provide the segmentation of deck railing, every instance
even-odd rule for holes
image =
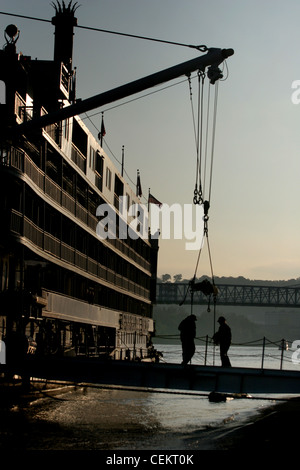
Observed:
[[[69,194],[57,184],[37,166],[27,154],[13,147],[0,148],[0,165],[12,167],[26,174],[34,184],[53,200],[77,218],[95,232],[98,222],[98,220],[96,216],[88,212],[88,210],[80,204]],[[143,268],[150,271],[150,263],[137,253],[122,240],[115,238],[107,238],[106,241],[115,248]]]
[[[107,268],[100,263],[65,243],[53,235],[43,230],[22,214],[15,210],[11,210],[10,223],[10,230],[19,235],[24,237],[36,246],[55,257],[97,277],[113,285],[144,298],[149,299],[150,291],[144,287],[136,283],[108,268]]]

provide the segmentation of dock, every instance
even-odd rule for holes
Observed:
[[[300,372],[289,370],[263,369],[255,368],[230,367],[195,365],[182,366],[181,364],[123,361],[101,361],[97,358],[76,357],[72,358],[60,357],[52,358],[37,358],[29,360],[14,368],[14,373],[28,379],[32,377],[41,379],[63,381],[80,384],[85,383],[101,385],[135,387],[146,389],[194,392],[212,392],[246,394],[300,394]],[[0,372],[5,372],[6,366],[1,365]]]

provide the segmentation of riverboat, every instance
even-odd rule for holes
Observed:
[[[0,246],[0,340],[5,343],[7,361],[12,363],[25,354],[44,356],[90,356],[120,360],[146,360],[156,356],[151,339],[154,333],[152,310],[155,301],[158,239],[147,234],[142,226],[147,214],[142,219],[127,215],[126,209],[133,206],[145,212],[139,188],[131,187],[103,149],[104,125],[99,135],[95,137],[78,114],[40,128],[26,129],[26,124],[35,119],[57,112],[76,103],[76,74],[72,62],[76,4],[56,3],[52,23],[55,27],[54,60],[39,60],[17,52],[18,28],[11,24],[5,29],[6,44],[0,52],[0,202],[1,221]],[[115,225],[110,224],[112,217]],[[109,208],[106,212],[100,209]]]

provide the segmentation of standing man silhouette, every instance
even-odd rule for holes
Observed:
[[[231,342],[232,337],[231,330],[228,324],[227,325],[226,320],[223,316],[219,316],[218,322],[220,325],[218,332],[214,333],[213,340],[215,344],[220,345],[220,354],[221,362],[223,367],[231,367],[231,364],[228,356],[227,353],[229,349]]]
[[[182,344],[182,364],[187,365],[191,360],[195,352],[195,345],[194,340],[196,336],[196,323],[197,319],[195,315],[190,315],[184,319],[179,325],[178,329],[180,330],[180,337]]]

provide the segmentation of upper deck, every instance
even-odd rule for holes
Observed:
[[[11,284],[24,285],[24,276],[28,276],[28,288],[35,291],[42,287],[84,299],[85,292],[94,289],[99,304],[109,307],[117,303],[117,310],[137,313],[144,305],[149,315],[156,274],[157,240],[153,243],[149,238],[147,227],[148,209],[141,201],[136,189],[131,187],[105,152],[97,139],[79,116],[72,116],[34,131],[15,132],[16,127],[70,106],[76,102],[76,79],[72,64],[72,44],[68,43],[73,33],[64,23],[70,20],[68,13],[64,21],[54,22],[56,39],[61,34],[59,41],[66,46],[62,57],[57,47],[53,61],[32,59],[16,51],[15,42],[12,37],[0,53],[0,80],[4,86],[5,99],[0,102],[0,139],[1,215],[5,222],[1,239],[6,250],[3,255],[10,266],[10,273],[18,272]],[[32,266],[43,266],[41,273],[32,275]],[[14,261],[9,259],[9,253],[14,253]],[[128,209],[133,207],[133,211],[129,214]]]

